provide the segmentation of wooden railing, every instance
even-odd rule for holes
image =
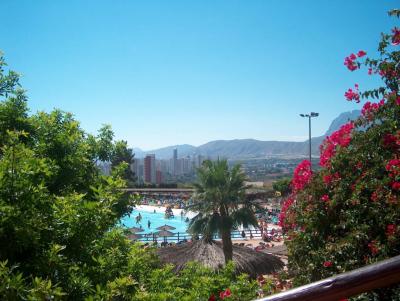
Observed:
[[[361,268],[316,282],[258,300],[259,301],[301,301],[336,301],[353,296],[379,288],[387,287],[393,284],[400,283],[400,255],[392,258]]]
[[[175,242],[175,243],[186,240],[191,240],[193,236],[192,235],[185,232],[183,232],[185,233],[179,232],[175,234],[176,235],[166,237],[167,242]],[[151,233],[149,234],[141,234],[142,237],[139,240],[142,242],[153,242],[157,239],[158,243],[164,241],[164,237],[158,237]],[[260,239],[261,237],[262,239],[263,231],[259,229],[256,229],[252,230],[244,230],[245,236],[245,238],[249,239],[250,237]],[[231,237],[234,239],[238,239],[243,238],[242,235],[242,231],[236,230],[231,232]],[[267,233],[271,236],[271,230],[269,229]],[[216,235],[215,239],[219,239]]]

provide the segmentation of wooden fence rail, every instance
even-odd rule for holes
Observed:
[[[379,288],[386,287],[400,282],[400,255],[392,258],[361,268],[316,282],[258,300],[259,301],[315,301],[336,301],[353,296]]]
[[[179,232],[175,234],[176,235],[166,237],[165,239],[169,242],[179,242],[185,240],[191,240],[193,236],[185,232],[184,233],[180,232]],[[139,240],[139,241],[146,242],[153,242],[157,239],[158,242],[164,241],[164,237],[158,237],[151,233],[149,234],[141,234],[142,236]],[[263,231],[259,229],[249,230],[245,229],[247,230],[244,230],[245,238],[261,238],[263,234]],[[237,231],[232,231],[231,236],[233,239],[242,238],[242,231],[236,230]],[[267,234],[271,235],[271,230],[268,230]],[[215,237],[216,240],[219,237]]]

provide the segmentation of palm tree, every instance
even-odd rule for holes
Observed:
[[[196,192],[194,203],[188,208],[199,213],[191,220],[189,227],[189,231],[194,234],[203,234],[203,239],[207,242],[211,242],[213,235],[217,233],[221,236],[222,240],[223,250],[226,263],[231,260],[233,255],[232,249],[231,230],[241,225],[247,227],[250,225],[257,226],[257,220],[254,214],[253,205],[245,197],[245,191],[247,187],[245,184],[246,176],[240,168],[240,165],[236,165],[230,170],[226,160],[210,161],[208,160],[203,163],[202,167],[198,169],[198,181],[195,185]]]

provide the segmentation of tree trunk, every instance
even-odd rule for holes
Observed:
[[[221,232],[221,234],[223,249],[225,259],[225,263],[227,263],[232,260],[233,256],[233,250],[232,246],[231,233],[230,229],[223,229]]]

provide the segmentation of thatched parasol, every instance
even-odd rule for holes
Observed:
[[[133,240],[137,240],[141,238],[142,236],[143,235],[132,233],[134,234],[130,234],[126,237],[128,237],[128,239]]]
[[[281,245],[279,246],[275,246],[271,248],[266,249],[265,252],[276,255],[287,256],[288,254],[288,253],[287,249],[285,245]]]
[[[166,230],[163,230],[159,231],[154,233],[154,234],[159,237],[164,237],[164,242],[167,242],[167,237],[173,236],[176,234],[174,233]]]
[[[190,261],[196,261],[201,263],[206,266],[216,270],[224,265],[225,261],[221,242],[213,241],[209,243],[201,239],[193,242],[180,245],[169,246],[169,247],[157,249],[157,252],[162,262],[167,263],[171,263],[175,265],[175,271],[178,272]],[[270,274],[278,271],[282,269],[284,265],[282,261],[274,255],[258,252],[250,248],[241,246],[233,245],[233,260],[235,264],[235,273],[246,273],[255,278],[261,274]]]
[[[129,231],[133,233],[141,232],[145,231],[141,228],[137,227],[132,227],[127,229],[129,230]]]
[[[175,230],[176,228],[172,226],[166,224],[163,226],[159,226],[161,227],[156,228],[157,230],[164,231]]]

